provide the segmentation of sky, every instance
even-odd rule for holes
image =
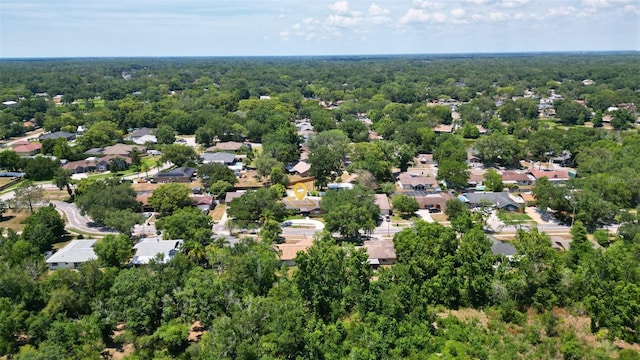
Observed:
[[[270,0],[0,0],[0,58],[63,57],[194,56],[259,56],[484,53],[507,52],[585,51],[640,50],[640,0],[389,0],[367,1]]]

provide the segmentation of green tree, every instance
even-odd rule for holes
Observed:
[[[130,209],[118,210],[120,209],[110,209],[104,213],[103,224],[125,235],[130,236],[135,225],[143,223],[145,219],[143,215],[139,213],[135,212]]]
[[[23,169],[25,173],[25,178],[35,181],[49,180],[53,179],[56,170],[59,169],[60,165],[59,161],[42,156],[37,156],[37,157],[25,160]]]
[[[178,144],[167,144],[162,149],[162,155],[160,159],[163,163],[166,162],[170,162],[179,167],[189,164],[193,164],[197,161],[198,157],[195,151],[192,147],[184,145]]]
[[[4,150],[0,152],[0,168],[3,168],[9,171],[16,171],[22,167],[22,160],[19,155],[17,155],[14,151],[10,150]]]
[[[175,129],[168,125],[161,125],[157,127],[156,134],[157,142],[160,144],[172,144],[176,141],[175,134]]]
[[[20,183],[17,187],[15,191],[14,199],[17,209],[21,209],[28,208],[31,213],[34,213],[33,209],[37,204],[43,200],[44,195],[44,191],[42,187],[35,185],[32,180],[27,180]]]
[[[273,219],[279,222],[283,220],[286,214],[286,210],[284,205],[280,200],[279,194],[272,190],[265,187],[255,191],[249,190],[241,196],[232,200],[227,211],[234,224],[242,228],[246,228],[252,226],[256,226],[264,213],[268,212]]]
[[[487,189],[487,190],[495,192],[500,192],[504,190],[504,185],[502,181],[502,176],[494,169],[488,169],[484,176],[484,183]]]
[[[71,178],[72,172],[70,170],[60,168],[55,171],[54,175],[54,179],[53,181],[56,186],[61,190],[65,187],[70,197],[73,198],[73,192],[71,188],[71,182],[72,182]]]
[[[223,200],[226,195],[226,193],[234,190],[234,185],[222,180],[218,180],[210,186],[209,191],[215,198],[219,200]]]
[[[444,181],[447,185],[447,187],[454,189],[462,189],[467,186],[470,173],[466,162],[461,162],[453,160],[442,160],[438,167],[437,179],[440,181]]]
[[[125,235],[108,235],[97,242],[94,246],[94,250],[100,263],[104,266],[120,268],[127,263],[133,254],[132,241]]]
[[[393,208],[400,213],[403,218],[409,218],[414,215],[417,210],[418,212],[419,205],[416,199],[408,196],[404,194],[400,194],[393,197],[392,202]]]
[[[306,252],[299,252],[296,257],[297,270],[294,274],[294,280],[304,301],[314,314],[326,322],[331,323],[362,301],[369,287],[371,272],[367,259],[366,252],[362,249],[344,248],[337,246],[329,234],[324,233]]]
[[[211,218],[205,214],[200,209],[193,207],[187,207],[176,210],[172,215],[164,217],[156,222],[157,229],[162,230],[164,239],[182,239],[186,241],[195,241],[204,244],[209,243],[212,235],[212,229]]]
[[[331,232],[335,232],[340,233],[345,240],[352,241],[359,241],[361,237],[360,230],[367,232],[374,229],[381,210],[375,205],[374,198],[369,189],[364,188],[356,185],[352,190],[331,190],[326,193],[321,203],[321,207],[326,213],[324,218],[326,229]]]
[[[25,222],[25,227],[22,234],[23,238],[42,252],[50,250],[52,244],[61,241],[62,237],[65,233],[65,222],[53,206],[46,206],[40,208],[29,216]]]
[[[162,216],[167,216],[179,209],[191,206],[194,204],[190,189],[185,185],[177,183],[166,183],[168,184],[163,184],[153,190],[152,195],[149,197],[148,202],[151,207]]]
[[[217,163],[207,163],[209,164],[204,164],[198,167],[197,174],[198,172],[198,178],[200,178],[203,186],[206,188],[210,188],[212,184],[213,184],[219,181],[223,181],[233,185],[236,181],[236,176],[233,171],[223,164]]]
[[[79,182],[76,192],[76,204],[83,214],[88,214],[96,223],[105,224],[105,219],[110,212],[114,210],[128,210],[132,212],[139,212],[141,208],[141,204],[136,199],[137,195],[129,183],[121,183],[116,179],[108,179],[106,180],[90,181],[84,184]]]
[[[278,166],[282,166],[282,163],[278,162],[278,160],[274,158],[262,155],[259,155],[255,160],[255,165],[257,174],[263,178],[267,177],[271,173],[272,169]]]

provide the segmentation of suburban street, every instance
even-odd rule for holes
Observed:
[[[80,212],[74,203],[68,203],[60,201],[51,201],[50,203],[56,206],[56,209],[66,217],[67,221],[67,227],[79,230],[79,231],[96,235],[104,235],[117,233],[116,231],[102,226],[97,225],[89,218],[85,215],[81,215]]]

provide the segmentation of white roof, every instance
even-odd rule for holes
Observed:
[[[93,248],[96,240],[73,240],[62,249],[55,253],[46,260],[46,263],[80,263],[89,261],[97,258]]]
[[[143,145],[148,142],[153,143],[157,143],[157,139],[155,135],[144,135],[133,140],[133,142],[140,145]]]
[[[137,265],[142,264],[147,264],[159,254],[163,254],[164,262],[168,262],[173,256],[183,242],[183,240],[162,240],[158,237],[153,237],[149,238],[142,238],[135,246],[134,244],[135,254],[132,263]]]

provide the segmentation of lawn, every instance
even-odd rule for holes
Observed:
[[[505,224],[509,224],[524,223],[533,221],[533,219],[525,213],[518,213],[502,211],[498,211],[497,215],[499,219],[503,221]]]
[[[218,204],[215,209],[211,210],[209,214],[214,222],[217,223],[221,220],[226,210],[226,205],[222,204]]]
[[[30,215],[30,211],[22,211],[18,212],[11,210],[5,212],[0,220],[0,227],[7,229],[11,229],[17,232],[22,231],[24,227],[24,222],[29,215]]]

